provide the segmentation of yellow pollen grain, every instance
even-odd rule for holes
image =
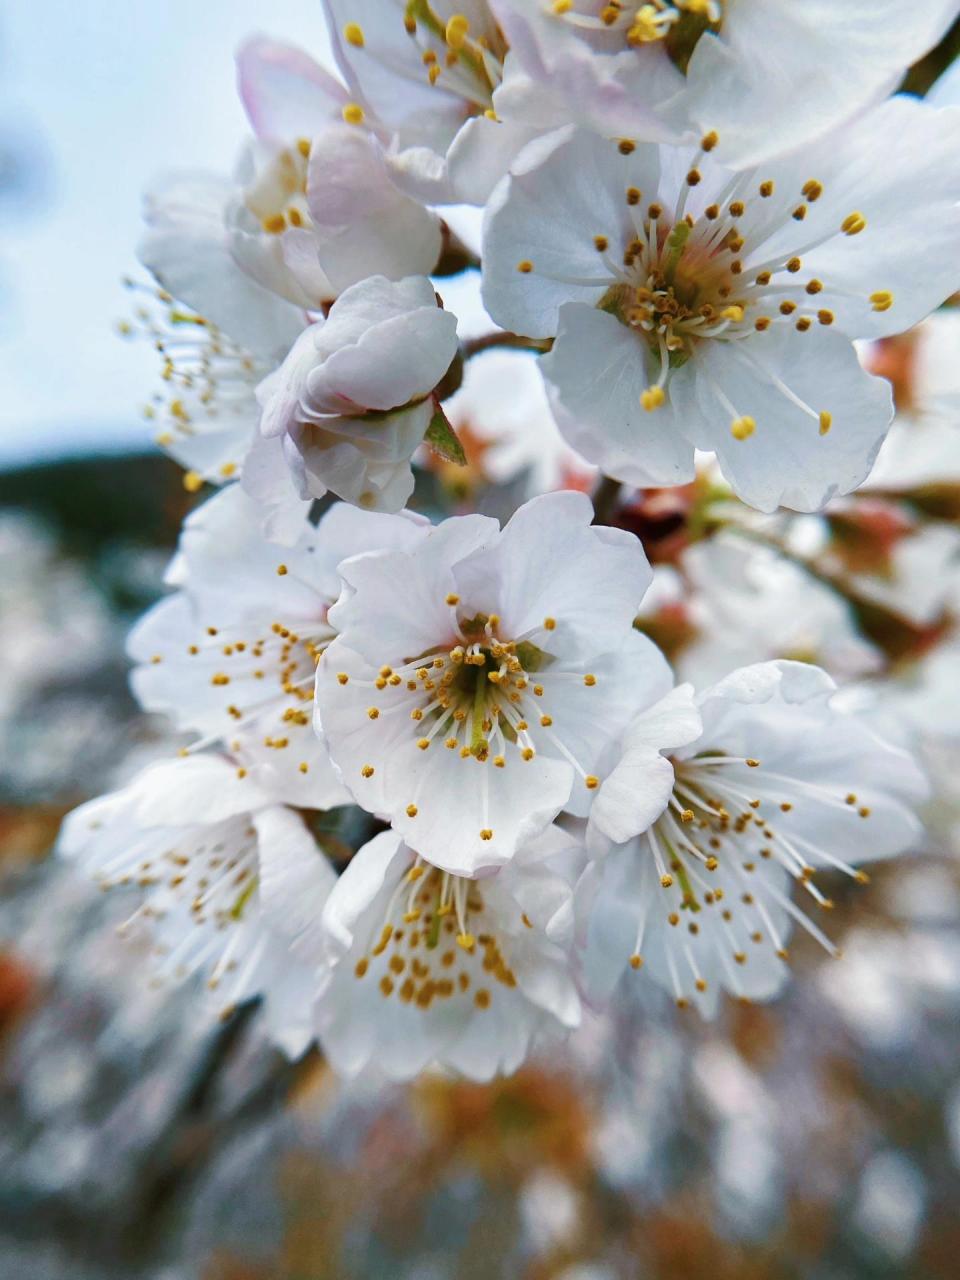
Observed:
[[[344,672],[339,672],[337,675],[338,684],[342,685],[346,685],[349,680],[349,675]]]
[[[741,305],[734,304],[724,309],[720,314],[722,319],[725,319],[735,323],[742,321],[744,317],[744,309]]]
[[[802,259],[798,256],[794,256],[786,263],[786,269],[791,273],[796,273],[800,271],[802,266]]]
[[[633,140],[624,138],[619,140],[618,147],[620,154],[625,155],[631,155],[636,148],[636,144]]]
[[[408,817],[413,818],[417,816],[418,812],[418,807],[414,804],[409,804],[406,808],[406,813]]]
[[[505,756],[499,755],[494,757],[493,762],[494,766],[500,768],[505,767]]]
[[[533,759],[535,754],[533,748],[525,748],[521,753],[523,761],[529,761]]]
[[[661,886],[665,889],[670,888],[674,883],[672,875],[665,873],[660,878]]]
[[[698,185],[702,178],[702,176],[697,168],[691,168],[686,175],[686,181],[687,185],[692,187]]]
[[[485,841],[490,841],[493,837],[493,832],[490,828],[485,828],[480,830],[480,838]]]
[[[285,564],[281,564],[277,566],[276,572],[278,576],[286,576],[288,572],[288,568]]]
[[[828,411],[821,411],[819,415],[819,434],[823,436],[829,433],[832,425],[832,414]]]
[[[805,287],[805,290],[808,295],[815,295],[822,291],[823,285],[821,281],[815,278],[814,278],[809,281]]]
[[[822,195],[823,187],[819,181],[812,179],[806,182],[802,189],[802,193],[807,200],[814,202]]]
[[[754,323],[755,330],[759,332],[763,332],[770,328],[772,321],[770,317],[762,316],[756,319]]]
[[[828,326],[833,324],[835,319],[834,313],[828,309],[822,309],[817,312],[818,322],[823,326]]]
[[[626,201],[628,205],[635,206],[639,204],[642,197],[642,193],[638,188],[630,186],[626,190]]]
[[[808,317],[803,316],[796,321],[795,327],[798,332],[807,332],[812,326],[812,320]]]
[[[380,714],[378,707],[369,707],[367,710],[367,714],[369,719],[374,720],[378,719]]]
[[[517,271],[523,274],[529,274],[533,269],[533,265],[532,261],[528,259],[523,259],[517,265]]]
[[[361,775],[365,778],[369,778],[373,776],[375,772],[374,766],[367,764],[360,769]]]
[[[876,312],[884,312],[888,310],[892,307],[894,300],[893,294],[889,291],[884,290],[875,292],[869,296],[869,300],[872,306],[872,310]]]
[[[773,195],[775,188],[775,184],[773,180],[765,180],[759,184],[759,194],[764,198],[768,198]]]
[[[361,26],[353,21],[345,25],[343,29],[343,35],[347,42],[353,46],[359,48],[363,48],[365,43],[365,39],[363,30]]]
[[[797,310],[796,304],[788,300],[786,300],[780,303],[779,308],[780,313],[785,316],[788,316]]]
[[[594,245],[599,252],[602,252],[606,250],[608,246],[608,238],[603,235],[596,235],[594,238]]]
[[[587,775],[584,779],[585,786],[589,789],[592,790],[596,789],[599,785],[599,778],[594,775]]]
[[[701,138],[700,145],[701,149],[706,152],[710,152],[715,148],[719,141],[719,135],[715,130],[711,130]]]
[[[591,673],[584,674],[583,681],[584,685],[588,687],[594,687],[597,682],[596,676]]]
[[[430,745],[430,740],[426,738],[421,738],[417,740],[417,745],[419,749],[424,751],[428,749]]]
[[[364,121],[365,117],[365,113],[362,107],[356,103],[346,103],[342,109],[342,118],[347,124],[356,125],[361,125]]]
[[[475,945],[475,938],[471,934],[464,932],[457,935],[456,940],[457,944],[464,950],[471,951]]]
[[[647,412],[651,412],[658,408],[665,402],[666,396],[663,388],[657,384],[646,389],[641,393],[640,402],[643,409]]]
[[[630,957],[629,961],[630,965],[634,970],[638,970],[642,967],[643,961],[642,957],[638,953],[634,953]]]
[[[735,218],[742,216],[745,211],[745,204],[741,201],[734,201],[729,204],[728,211],[730,216]]]
[[[556,620],[552,617],[544,617],[543,624],[544,629],[551,631],[555,629],[556,625]]]
[[[195,493],[202,487],[204,482],[202,476],[195,471],[189,471],[184,474],[182,480],[183,486],[186,491],[191,493]]]
[[[458,604],[460,600],[460,596],[454,593],[449,593],[445,598],[445,603],[450,606],[454,606]]]

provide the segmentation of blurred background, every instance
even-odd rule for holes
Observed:
[[[0,837],[0,1279],[59,1280],[489,1280],[835,1280],[907,1277],[953,1280],[960,1274],[960,851],[949,785],[936,802],[927,852],[883,868],[868,887],[833,884],[839,963],[797,938],[794,984],[770,1007],[727,1005],[718,1024],[703,1025],[642,981],[623,986],[614,1016],[585,1025],[566,1051],[489,1087],[430,1078],[405,1089],[338,1083],[315,1052],[291,1065],[262,1041],[253,1006],[214,1028],[200,1020],[189,990],[157,990],[117,930],[131,904],[101,895],[47,855],[64,812],[172,748],[164,727],[140,714],[127,690],[123,637],[132,620],[160,594],[163,569],[190,504],[176,466],[153,450],[140,409],[157,379],[155,352],[116,333],[132,304],[121,278],[134,273],[141,189],[160,169],[229,168],[244,125],[233,89],[232,51],[242,37],[261,28],[325,54],[322,14],[315,0],[128,3],[11,0],[0,17]],[[908,77],[908,88],[922,93],[956,54],[956,31]],[[647,505],[631,518],[652,541],[675,526]],[[956,753],[948,737],[929,748],[945,779],[956,779]],[[482,487],[482,448],[469,476]]]

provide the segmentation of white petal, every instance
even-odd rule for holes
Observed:
[[[775,325],[768,331],[737,342],[705,341],[670,381],[670,392],[678,418],[684,422],[689,438],[700,448],[715,451],[723,473],[743,501],[765,512],[783,506],[802,511],[818,510],[832,497],[854,490],[868,474],[893,414],[889,383],[864,373],[851,343],[842,334],[817,328],[798,334],[788,327]],[[730,431],[734,417],[752,417],[756,429],[747,439],[735,439]],[[828,434],[820,434],[820,413],[829,413],[831,422]]]
[[[612,477],[642,487],[684,484],[694,477],[694,453],[669,400],[650,413],[642,408],[640,396],[656,380],[660,366],[638,335],[607,312],[579,303],[567,303],[560,307],[557,338],[553,350],[541,358],[540,365],[557,422],[564,438],[586,458]]]

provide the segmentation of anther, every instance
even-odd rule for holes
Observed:
[[[618,141],[618,149],[621,155],[629,155],[636,149],[636,145],[634,141],[625,138]]]
[[[517,270],[523,274],[529,274],[533,269],[533,262],[527,259],[523,259],[517,265]]]
[[[872,305],[872,310],[876,312],[884,312],[888,310],[892,307],[894,300],[893,294],[889,291],[884,290],[875,292],[871,294],[869,300]]]
[[[418,808],[415,804],[411,804],[406,807],[406,813],[408,817],[413,818],[417,816],[418,812]]]
[[[653,385],[642,392],[640,398],[640,404],[645,411],[651,412],[663,405],[666,398],[665,390],[660,385]]]
[[[360,125],[364,122],[365,116],[363,108],[357,103],[346,103],[342,109],[342,118],[347,124],[356,125]]]
[[[375,772],[374,767],[366,763],[360,770],[361,774],[364,778],[369,778],[373,776]]]
[[[755,420],[751,417],[746,415],[736,418],[731,424],[730,430],[732,436],[736,439],[742,441],[747,439],[754,434],[756,427]]]
[[[364,34],[360,25],[354,22],[350,22],[345,25],[343,29],[343,35],[347,42],[353,46],[359,48],[363,48],[365,43]]]
[[[848,236],[859,234],[866,227],[867,223],[865,217],[859,211],[855,211],[847,216],[841,224],[841,231]]]

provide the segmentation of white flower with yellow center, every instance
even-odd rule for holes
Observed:
[[[265,380],[258,393],[263,409],[261,432],[266,439],[278,438],[301,497],[322,497],[327,491],[367,509],[400,512],[413,491],[412,455],[421,443],[437,408],[434,393],[457,352],[457,318],[441,308],[429,279],[415,276],[394,283],[375,275],[343,292],[326,317],[304,330],[279,369]]]
[[[889,387],[861,369],[851,339],[896,333],[917,322],[957,287],[960,228],[956,158],[960,144],[960,113],[905,99],[892,99],[830,139],[766,167],[735,173],[713,162],[714,136],[704,137],[699,151],[602,141],[581,131],[529,145],[490,202],[484,236],[484,300],[497,323],[533,338],[557,337],[541,365],[561,431],[575,448],[613,477],[644,487],[682,483],[692,478],[694,448],[713,451],[738,496],[759,509],[818,509],[830,496],[851,491],[865,478],[892,415]]]
[[[490,0],[513,53],[526,75],[566,103],[568,119],[613,137],[618,131],[648,142],[718,130],[722,162],[740,167],[765,161],[818,137],[892,91],[910,65],[938,42],[957,13],[956,0],[921,0],[905,11],[900,0],[574,0]]]
[[[289,892],[297,895],[300,908],[319,916],[336,876],[300,816],[250,780],[237,778],[236,762],[216,755],[151,766],[122,790],[88,802],[66,816],[58,850],[104,888],[139,894],[139,904],[125,927],[129,933],[150,940],[156,975],[163,981],[180,982],[199,974],[205,981],[215,1011],[225,1015],[243,1001],[263,994],[267,1034],[294,1057],[302,1053],[313,1037],[311,1006],[317,970],[291,956],[286,938],[267,922],[262,888],[280,876]]]
[[[504,528],[482,515],[448,519],[409,549],[362,555],[340,564],[345,593],[328,615],[339,633],[317,668],[317,723],[343,780],[361,806],[383,817],[430,862],[455,874],[471,875],[506,863],[562,809],[585,816],[616,740],[633,715],[664,694],[673,681],[661,653],[632,627],[638,602],[650,580],[650,570],[638,540],[618,530],[591,526],[592,506],[587,496],[568,492],[541,496],[523,505]]]
[[[687,685],[630,726],[621,763],[605,782],[588,823],[588,845],[596,858],[584,874],[578,892],[585,919],[585,982],[592,999],[605,1000],[624,970],[644,968],[683,1005],[695,1004],[708,1016],[716,1010],[719,990],[750,1000],[771,997],[785,981],[788,937],[796,923],[835,955],[836,948],[790,893],[794,881],[818,911],[833,905],[814,880],[819,871],[839,871],[865,881],[856,864],[904,852],[917,842],[921,829],[911,810],[925,795],[925,781],[911,757],[882,741],[863,723],[832,706],[835,685],[823,671],[804,664],[780,661],[741,668],[693,700]],[[674,775],[667,804],[640,780],[669,771]]]
[[[260,531],[260,511],[238,486],[231,486],[188,516],[166,581],[178,590],[155,606],[140,620],[128,639],[128,652],[137,665],[132,675],[133,690],[144,708],[170,716],[178,728],[201,735],[191,751],[216,743],[230,744],[244,753],[244,768],[258,783],[266,780],[281,799],[311,808],[329,808],[348,799],[311,727],[315,665],[335,633],[327,615],[341,588],[335,567],[344,557],[385,546],[410,546],[426,529],[416,518],[368,514],[343,504],[335,504],[314,527],[301,512],[298,532],[291,545],[280,546],[267,540]]]
[[[570,884],[550,860],[573,843],[554,828],[525,847],[511,864],[483,880],[467,880],[436,869],[417,856],[394,831],[381,833],[357,852],[338,881],[318,923],[298,940],[297,953],[318,963],[321,973],[316,1011],[318,1037],[334,1068],[348,1076],[370,1068],[391,1079],[406,1079],[433,1065],[479,1081],[515,1071],[533,1048],[557,1038],[580,1021],[580,1005],[570,961],[573,932]]]

